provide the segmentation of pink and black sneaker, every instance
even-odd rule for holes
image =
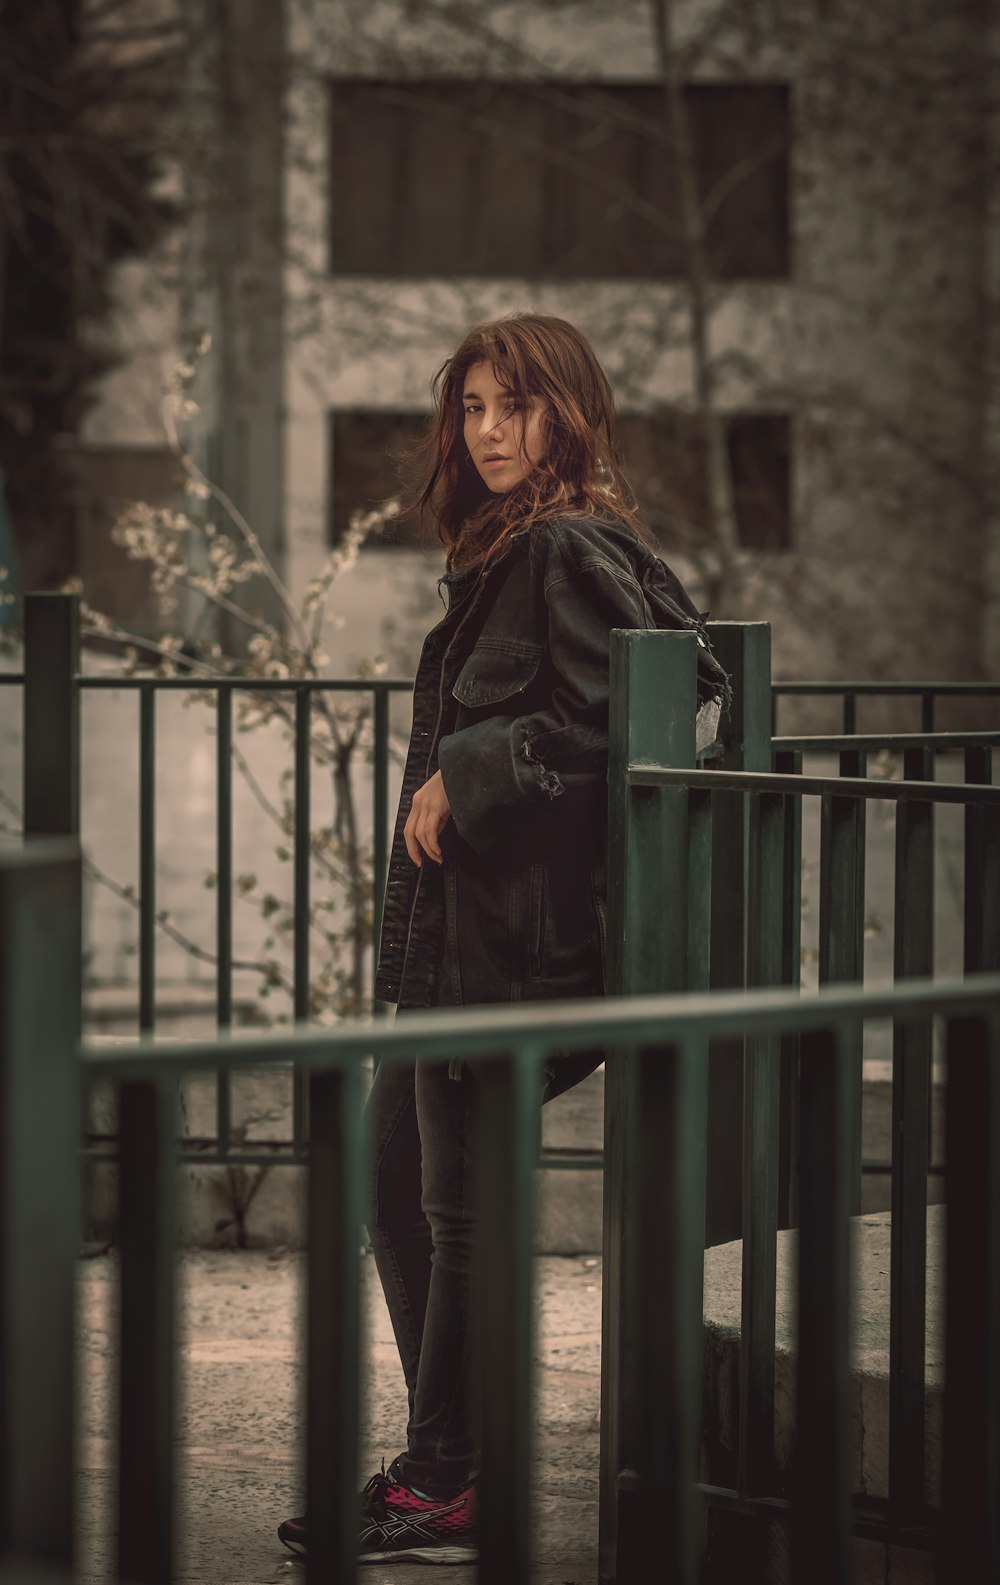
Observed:
[[[361,1515],[358,1562],[404,1560],[449,1563],[473,1562],[478,1557],[476,1495],[473,1487],[450,1499],[431,1499],[411,1490],[399,1480],[398,1460],[394,1460],[386,1472],[385,1466],[371,1478],[361,1494]],[[294,1553],[304,1556],[308,1549],[308,1530],[306,1516],[287,1520],[279,1527],[278,1536]]]
[[[367,1514],[362,1519],[358,1553],[358,1562],[405,1560],[442,1563],[474,1562],[478,1556],[476,1492],[474,1486],[448,1499],[429,1498],[413,1491],[397,1479],[395,1461],[387,1473],[373,1476],[366,1489],[368,1500]]]
[[[305,1556],[308,1549],[308,1523],[306,1514],[285,1520],[278,1528],[278,1537],[287,1547],[298,1555]],[[387,1482],[392,1485],[398,1483],[398,1458],[393,1460],[387,1473],[383,1457],[380,1472],[371,1478],[359,1495],[359,1509],[363,1520],[367,1514],[372,1494]]]

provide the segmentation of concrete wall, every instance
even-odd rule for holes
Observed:
[[[987,220],[968,105],[982,32],[925,4],[908,13],[905,38],[879,13],[848,7],[824,30],[798,0],[787,0],[768,39],[755,38],[748,20],[725,32],[697,68],[699,78],[785,80],[794,86],[793,277],[788,285],[718,288],[711,330],[723,407],[783,407],[794,414],[797,549],[747,560],[743,610],[718,614],[772,619],[777,675],[977,676],[986,659],[986,585],[996,536],[984,507],[982,314]],[[324,77],[423,71],[511,74],[528,69],[566,78],[652,79],[654,57],[647,5],[574,5],[572,30],[554,10],[506,6],[490,30],[428,32],[414,8],[385,3],[374,7],[341,6],[335,15],[293,5],[292,147],[312,148],[319,157],[288,174],[289,216],[302,266],[288,271],[289,304],[309,304],[308,335],[290,337],[287,432],[291,577],[300,587],[323,555],[327,411],[330,406],[425,407],[428,377],[470,321],[524,306],[564,314],[588,331],[628,407],[690,399],[692,369],[674,330],[681,294],[669,283],[555,285],[524,281],[325,281],[322,250],[329,220],[324,173]],[[957,62],[954,87],[934,86],[931,64],[947,56]],[[921,83],[906,87],[897,65],[903,45]],[[679,8],[692,33],[713,7]]]
[[[784,409],[793,413],[796,546],[791,552],[746,557],[742,608],[716,614],[772,620],[776,675],[934,677],[997,674],[1000,590],[1000,521],[995,510],[996,422],[994,320],[997,227],[980,136],[985,117],[977,65],[993,41],[980,8],[918,3],[897,33],[889,10],[850,0],[822,18],[803,0],[780,0],[761,27],[757,6],[692,0],[677,7],[681,36],[691,41],[714,16],[726,22],[696,62],[697,79],[789,81],[793,95],[793,275],[787,284],[717,287],[711,331],[723,407]],[[569,316],[590,334],[628,409],[691,399],[691,363],[677,328],[684,301],[676,284],[451,279],[437,282],[329,278],[325,265],[331,201],[327,179],[326,84],[329,76],[531,74],[574,80],[654,80],[654,51],[647,0],[545,7],[514,3],[472,20],[466,8],[435,7],[437,22],[401,0],[275,6],[227,8],[228,108],[237,123],[233,188],[218,149],[219,78],[204,0],[188,0],[195,38],[185,114],[186,188],[193,202],[174,300],[157,263],[123,268],[116,333],[137,351],[108,381],[85,432],[96,441],[147,442],[156,437],[160,379],[182,337],[209,323],[217,339],[204,371],[200,445],[216,435],[220,471],[298,594],[324,560],[329,472],[327,417],[330,407],[426,410],[430,376],[466,326],[478,318],[528,306]],[[338,602],[349,627],[331,627],[324,645],[334,665],[384,649],[383,619],[395,620],[400,658],[412,657],[441,560],[434,550],[423,558],[364,551]]]

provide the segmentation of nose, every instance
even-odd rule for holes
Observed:
[[[481,438],[483,441],[494,438],[501,428],[503,421],[503,414],[491,418],[485,411],[481,427]]]

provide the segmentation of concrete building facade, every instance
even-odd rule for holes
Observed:
[[[189,0],[204,48],[193,56],[186,283],[173,328],[182,347],[203,326],[214,332],[192,435],[203,459],[246,513],[296,596],[322,566],[354,507],[370,505],[394,486],[390,459],[429,411],[429,378],[471,322],[526,307],[570,317],[590,336],[614,384],[639,492],[666,556],[708,605],[721,556],[698,532],[707,491],[696,429],[699,372],[691,345],[691,276],[677,197],[679,171],[667,127],[660,15],[670,18],[710,245],[706,354],[712,406],[722,413],[735,498],[735,542],[724,547],[726,603],[714,615],[772,621],[776,676],[977,679],[1000,666],[994,326],[996,228],[990,181],[990,13],[980,5],[865,8],[856,0],[833,6],[577,1],[503,5],[484,15],[438,0],[223,6],[223,35],[213,38],[201,0]],[[324,647],[343,665],[385,647],[384,619],[394,620],[403,665],[432,602],[440,549],[402,540],[365,549],[334,602],[347,621]],[[106,443],[109,415],[127,383],[150,378],[148,361],[119,371],[90,421]]]

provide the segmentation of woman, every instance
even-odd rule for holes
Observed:
[[[700,635],[699,689],[712,735],[728,685],[706,643],[701,617],[669,570],[647,549],[617,445],[611,390],[588,342],[571,324],[548,316],[521,314],[475,328],[437,375],[435,415],[420,505],[435,515],[448,551],[447,613],[425,640],[415,680],[412,729],[387,885],[375,995],[406,1009],[603,994],[609,636],[612,628],[693,627]],[[367,1106],[374,1140],[370,1236],[402,1363],[409,1404],[407,1449],[370,1481],[363,1495],[359,1558],[461,1561],[475,1557],[477,1452],[467,1396],[470,1274],[475,1234],[468,1160],[475,1080],[471,1064],[425,1062],[378,1067]],[[602,1052],[555,1056],[545,1070],[545,1100],[570,1087],[599,1065]],[[295,1550],[305,1550],[305,1520],[288,1520],[278,1533]]]

